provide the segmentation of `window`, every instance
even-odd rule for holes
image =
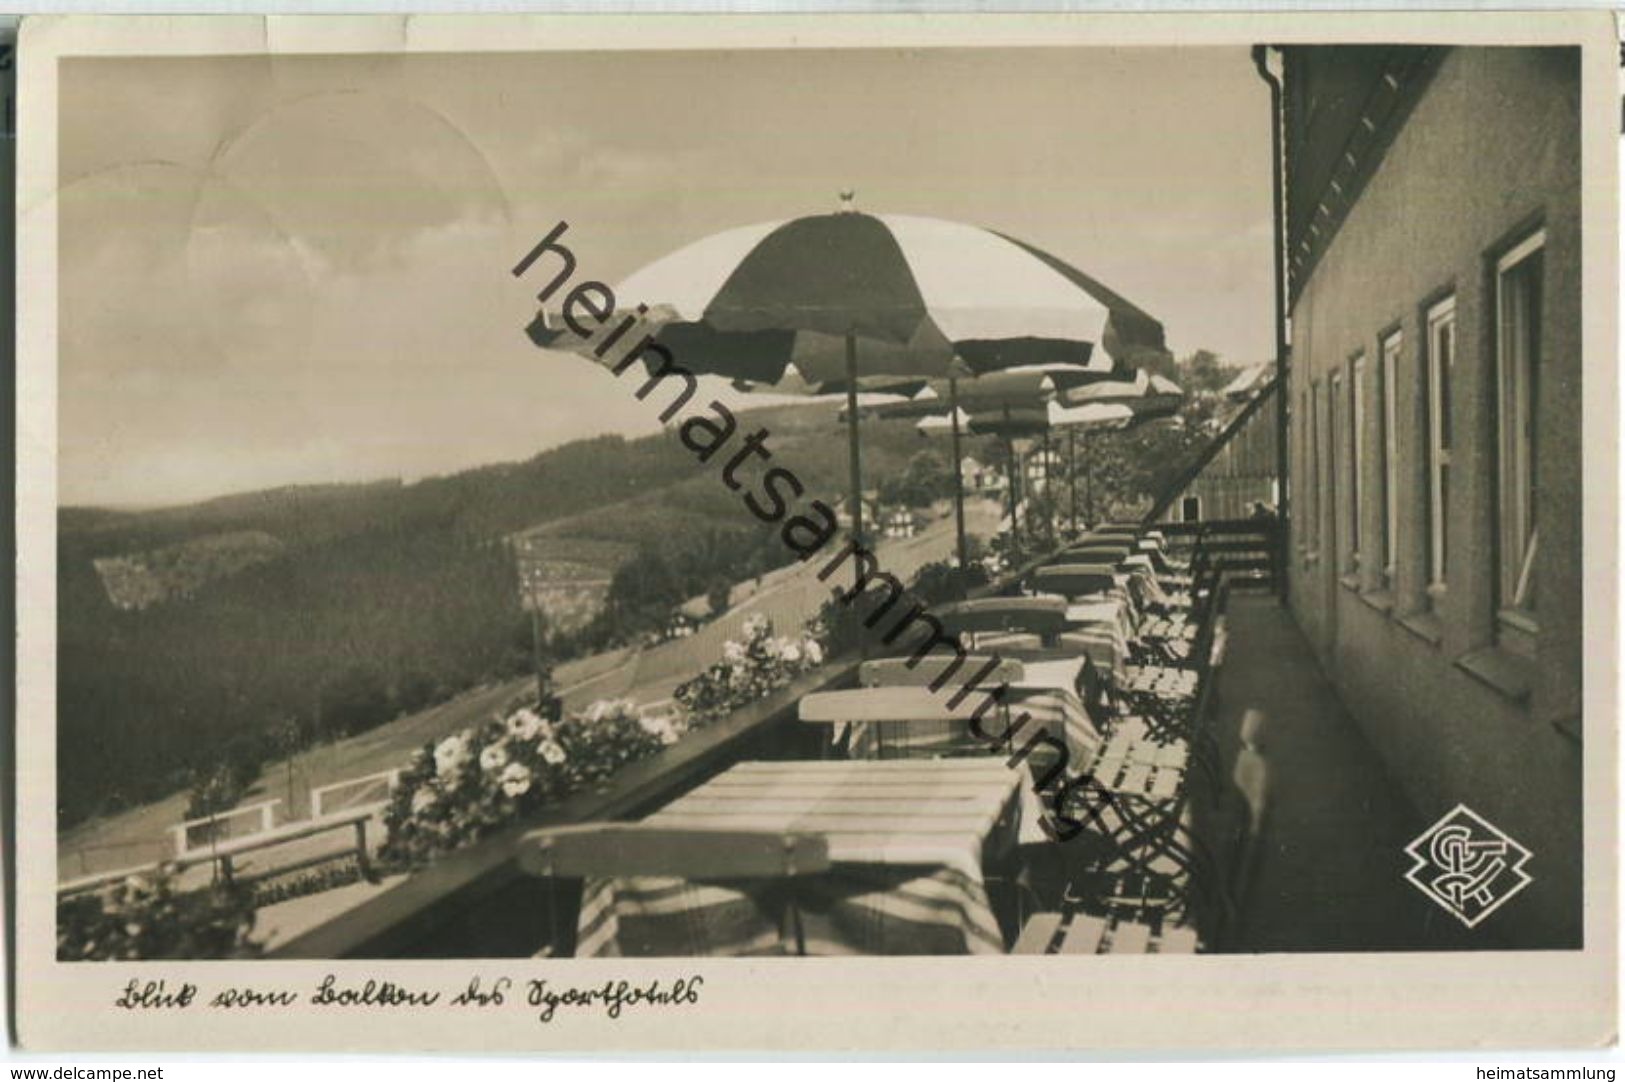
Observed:
[[[1451,297],[1433,306],[1427,313],[1426,401],[1427,405],[1427,594],[1435,601],[1444,595],[1448,568],[1448,508],[1452,438],[1451,423],[1451,376],[1455,353],[1455,299]]]
[[[1382,340],[1380,363],[1377,373],[1379,383],[1380,425],[1379,453],[1381,457],[1381,536],[1381,574],[1383,588],[1394,589],[1398,546],[1398,490],[1397,401],[1398,369],[1402,338],[1400,331],[1394,331]]]
[[[1340,484],[1342,464],[1340,448],[1346,429],[1346,407],[1343,403],[1343,373],[1335,368],[1330,375],[1327,393],[1328,409],[1327,507],[1331,516],[1330,533],[1334,566],[1347,566],[1338,560],[1339,552],[1346,558],[1349,550],[1346,528],[1347,515],[1340,502],[1340,495],[1348,486]]]
[[[1310,548],[1312,553],[1318,553],[1321,536],[1321,494],[1324,490],[1324,482],[1320,470],[1320,433],[1322,428],[1320,392],[1318,382],[1311,385],[1310,398],[1311,408],[1309,429],[1307,434],[1310,464],[1309,473],[1313,504],[1309,520],[1312,533]]]
[[[1365,412],[1364,382],[1365,360],[1362,353],[1354,358],[1350,367],[1350,404],[1349,408],[1350,428],[1349,451],[1350,455],[1349,542],[1350,551],[1349,570],[1357,573],[1361,566],[1362,540],[1362,520],[1364,512],[1363,463]]]
[[[1201,500],[1199,496],[1187,496],[1182,499],[1181,518],[1182,522],[1197,522],[1201,520]]]
[[[1502,643],[1532,653],[1530,635],[1535,632],[1536,587],[1534,564],[1539,535],[1535,513],[1536,427],[1538,412],[1544,231],[1525,239],[1497,261],[1495,291],[1498,424],[1497,486],[1499,519],[1497,593]]]
[[[1306,554],[1314,548],[1313,514],[1311,500],[1317,484],[1313,470],[1311,449],[1312,445],[1311,390],[1305,389],[1300,394],[1297,428],[1299,447],[1298,463],[1292,482],[1294,516],[1298,523],[1300,550]]]

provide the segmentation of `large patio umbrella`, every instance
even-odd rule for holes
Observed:
[[[875,411],[881,416],[926,416],[916,425],[921,434],[942,434],[952,430],[968,430],[974,435],[1003,436],[1012,470],[1010,479],[1012,532],[1016,530],[1015,439],[1042,438],[1048,467],[1049,433],[1065,430],[1068,440],[1069,504],[1073,529],[1077,529],[1076,434],[1091,430],[1121,430],[1176,414],[1184,401],[1184,393],[1174,381],[1141,371],[1121,380],[1095,381],[1068,389],[1053,386],[1057,379],[1065,381],[1064,375],[1054,376],[1031,388],[1020,387],[1007,372],[986,380],[990,393],[967,401],[966,408],[943,413],[939,404],[916,397],[905,402],[883,405]],[[1062,405],[1063,398],[1088,398],[1077,405]]]
[[[621,309],[640,303],[644,330],[690,371],[760,384],[844,391],[854,422],[863,381],[878,377],[956,379],[1026,364],[1063,362],[1099,378],[1113,372],[1112,350],[1131,346],[1162,349],[1161,326],[1129,303],[1053,256],[990,230],[932,218],[857,213],[848,206],[840,212],[741,227],[703,238],[638,270],[614,290]],[[607,320],[585,339],[545,310],[528,329],[533,341],[546,348],[569,348],[607,366],[621,362],[628,349],[597,354],[619,321]],[[849,425],[849,474],[854,538],[862,533],[859,425]],[[629,347],[643,336],[622,330]]]
[[[1103,377],[1063,364],[1034,364],[1014,367],[969,380],[932,380],[904,401],[890,401],[876,406],[872,412],[882,419],[913,417],[925,418],[917,427],[922,434],[942,433],[951,436],[955,486],[954,501],[959,558],[962,566],[966,561],[961,433],[974,428],[974,434],[1009,434],[1006,445],[1012,525],[1015,530],[1017,497],[1014,437],[1029,435],[1024,426],[1031,425],[1033,433],[1046,432],[1049,426],[1042,418],[1057,408],[1053,400],[1058,389],[1082,386]],[[1120,384],[1130,377],[1119,375],[1104,380]]]

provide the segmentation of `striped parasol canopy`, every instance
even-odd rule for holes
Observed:
[[[1185,400],[1185,392],[1174,380],[1139,369],[1127,378],[1117,378],[1081,383],[1061,388],[1058,392],[1058,398],[1065,406],[1107,402],[1117,402],[1129,404],[1138,411],[1158,416],[1165,416],[1178,410]]]
[[[590,328],[572,327],[564,312],[541,311],[526,331],[538,346],[573,351],[617,371],[650,339],[689,373],[715,375],[790,393],[844,393],[847,399],[852,536],[862,538],[858,394],[862,391],[918,392],[920,380],[946,380],[952,410],[960,380],[1023,367],[1063,367],[1068,388],[1122,373],[1114,358],[1146,349],[1166,353],[1161,324],[1092,278],[1049,253],[995,231],[934,218],[858,213],[844,191],[840,212],[740,227],[705,237],[642,268],[618,284],[614,316]],[[962,507],[955,526],[962,557],[965,549]],[[664,358],[643,353],[652,374]]]
[[[881,405],[874,411],[881,416],[922,416],[915,428],[924,436],[961,433],[1003,438],[1010,466],[1010,519],[1013,539],[1017,523],[1016,441],[1041,438],[1047,447],[1050,434],[1065,432],[1068,446],[1068,476],[1074,532],[1077,528],[1076,463],[1076,437],[1079,432],[1126,429],[1176,415],[1186,399],[1180,386],[1170,379],[1139,370],[1127,378],[1068,385],[1064,377],[1023,382],[1019,372],[1001,372],[964,385],[982,385],[982,396],[968,398],[961,390],[955,407],[945,412],[941,400],[922,392],[905,401]]]
[[[1047,432],[1071,430],[1112,430],[1130,428],[1142,419],[1131,407],[1121,403],[1097,403],[1068,408],[1051,401],[1040,408],[1027,407],[976,412],[960,409],[959,426],[972,435],[992,435],[1022,438],[1040,436]],[[935,413],[921,419],[914,427],[923,435],[948,435],[954,420],[948,413]]]
[[[841,212],[734,228],[702,239],[646,265],[618,284],[614,293],[623,309],[642,304],[644,329],[691,371],[768,385],[764,390],[810,387],[825,393],[842,390],[848,378],[847,337],[859,339],[857,377],[963,377],[1024,365],[1063,364],[1096,379],[1114,374],[1113,355],[1128,348],[1164,349],[1161,323],[1056,257],[992,230],[933,218]],[[555,312],[543,311],[528,331],[538,345],[581,352],[602,364],[620,360],[620,350],[600,359],[593,352],[619,321],[607,319],[589,339],[578,336]]]

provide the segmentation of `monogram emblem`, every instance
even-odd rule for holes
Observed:
[[[1415,862],[1405,878],[1471,929],[1529,884],[1532,878],[1522,870],[1532,853],[1464,805],[1458,805],[1405,848]]]

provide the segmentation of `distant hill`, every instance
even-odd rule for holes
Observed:
[[[789,561],[777,531],[755,520],[719,478],[720,460],[701,467],[673,430],[633,441],[609,435],[558,446],[530,458],[418,481],[287,487],[148,511],[65,507],[59,511],[59,788],[64,822],[154,797],[185,784],[186,770],[227,758],[270,754],[272,733],[291,721],[304,742],[360,731],[483,680],[522,670],[528,664],[529,638],[512,538],[534,537],[548,560],[602,574],[610,583],[555,646],[562,651],[593,648],[630,634],[719,579],[737,582]],[[774,464],[792,469],[812,493],[833,500],[846,480],[846,437],[833,403],[760,408],[740,414],[740,431],[769,428]],[[864,424],[864,474],[873,482],[898,471],[925,444],[907,423]],[[767,464],[753,463],[740,476],[759,476]]]

